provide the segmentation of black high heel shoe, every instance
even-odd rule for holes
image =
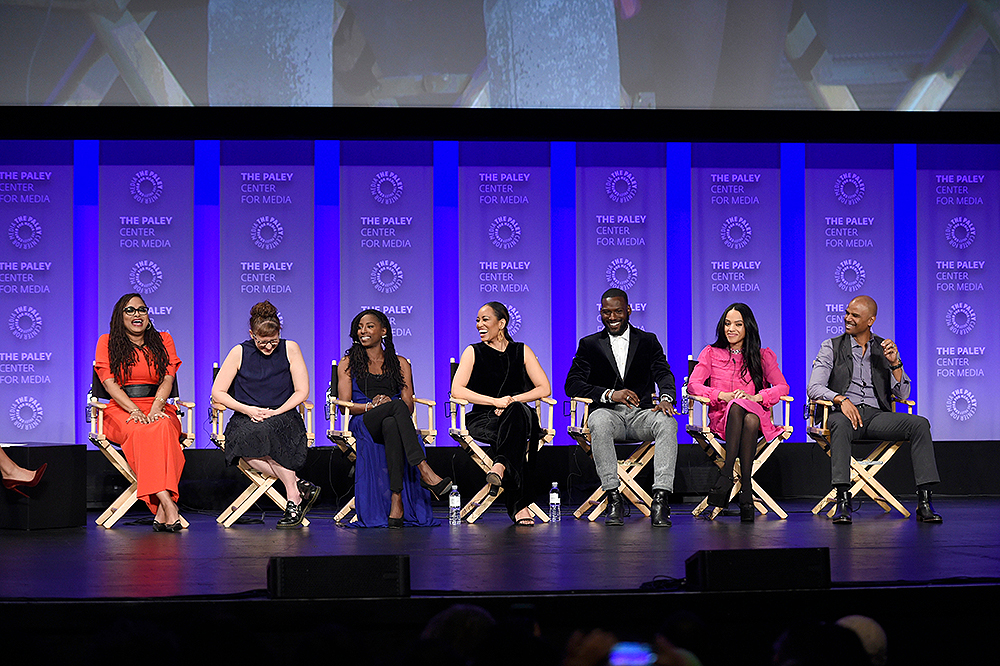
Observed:
[[[435,499],[440,499],[446,496],[452,485],[452,481],[450,477],[445,477],[438,483],[434,485],[431,485],[425,482],[421,478],[420,485],[431,492]]]
[[[740,517],[741,523],[753,523],[755,519],[756,510],[754,505],[751,501],[750,503],[740,503]]]
[[[387,517],[387,527],[390,529],[402,529],[404,525],[404,517],[393,518],[395,517]]]
[[[495,472],[490,471],[486,476],[486,481],[489,486],[488,495],[491,497],[497,497],[502,484],[502,477]]]
[[[708,495],[708,505],[725,509],[728,506],[735,482],[733,477],[720,476],[717,482]]]

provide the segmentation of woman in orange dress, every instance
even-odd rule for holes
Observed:
[[[175,406],[167,404],[180,363],[170,334],[158,332],[149,320],[148,308],[140,295],[133,293],[122,296],[115,305],[110,323],[110,333],[99,338],[95,354],[97,374],[111,398],[104,415],[105,433],[109,440],[119,445],[137,478],[137,495],[154,514],[153,529],[158,532],[179,532],[182,528],[177,504],[179,481],[185,461],[180,441],[181,430]]]

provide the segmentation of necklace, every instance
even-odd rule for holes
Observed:
[[[742,354],[742,348],[734,350],[735,349],[729,349],[729,351],[731,355],[735,355]]]

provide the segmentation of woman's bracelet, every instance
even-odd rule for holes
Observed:
[[[164,398],[160,397],[156,397],[154,400],[154,405],[156,401],[160,401],[164,403],[165,403],[168,401]]]
[[[365,412],[374,407],[373,403],[370,400],[365,406]]]

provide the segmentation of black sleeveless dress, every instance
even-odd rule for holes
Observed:
[[[253,458],[268,457],[289,470],[300,470],[305,464],[308,440],[302,418],[296,408],[256,423],[244,414],[237,412],[231,415],[225,430],[227,463],[232,465],[237,458]],[[281,340],[275,350],[269,355],[262,354],[252,340],[242,343],[242,360],[229,393],[238,401],[249,405],[272,408],[280,407],[295,391],[287,355],[285,340]]]
[[[466,417],[466,425],[471,436],[478,441],[489,443],[494,449],[493,460],[504,465],[503,486],[508,513],[513,518],[514,514],[530,504],[535,490],[533,479],[538,440],[542,436],[537,414],[524,403],[513,403],[499,415],[489,405],[474,405]],[[521,394],[534,386],[527,375],[524,362],[524,343],[509,343],[503,353],[482,342],[472,345],[476,359],[466,388],[479,394],[497,397]]]

